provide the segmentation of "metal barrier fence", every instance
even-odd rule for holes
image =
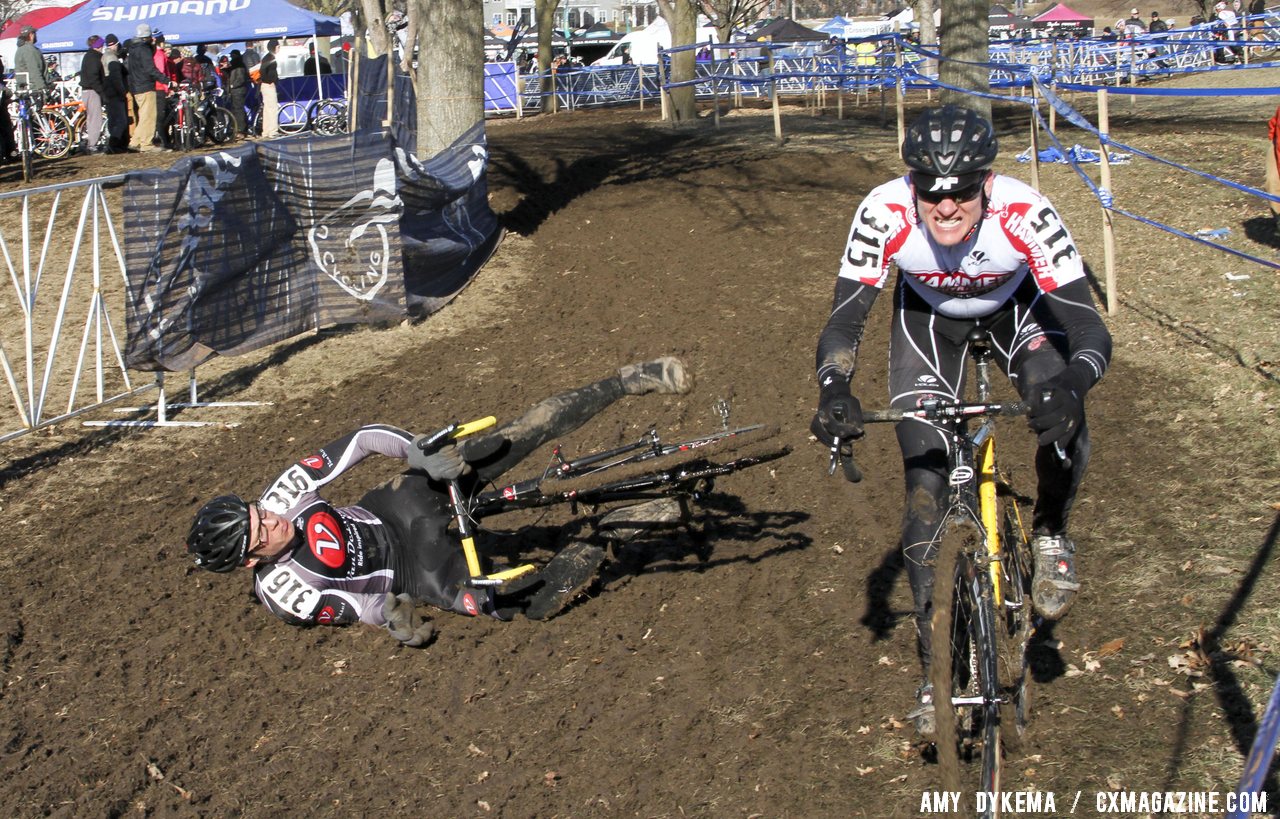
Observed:
[[[1209,69],[1222,62],[1259,62],[1274,59],[1280,51],[1280,12],[1268,11],[1234,32],[1240,39],[1221,39],[1221,33],[1210,24],[1118,41],[1075,39],[993,42],[989,53],[992,88],[1030,88],[1032,81],[1122,85],[1153,78]],[[746,43],[715,46],[715,59],[695,65],[696,95],[701,99],[730,96],[740,99],[768,99],[774,87],[779,96],[799,96],[821,91],[861,93],[893,88],[900,81],[909,86],[929,87],[928,74],[936,75],[937,53],[908,43],[898,35],[887,35],[850,43],[833,53],[808,56],[786,56],[787,45]],[[488,113],[516,113],[518,100],[520,113],[658,102],[665,72],[654,64],[580,68],[516,76],[511,93],[486,99]],[[773,67],[763,53],[774,50]],[[732,47],[734,53],[726,59],[724,52]]]
[[[147,388],[134,385],[125,366],[118,333],[124,330],[123,312],[113,316],[112,304],[121,305],[126,287],[124,258],[114,214],[121,210],[108,204],[108,186],[124,181],[121,176],[35,188],[0,196],[0,247],[12,289],[0,305],[0,361],[14,412],[0,427],[1,442],[118,401]],[[78,347],[64,336],[78,334]],[[93,380],[82,389],[82,381]]]
[[[157,419],[89,421],[85,425],[194,426],[205,422],[168,420],[168,410],[180,407],[213,405],[197,403],[195,373],[191,373],[190,404],[167,403],[162,372],[137,384],[124,364],[122,339],[125,331],[124,307],[129,289],[119,227],[123,176],[112,176],[0,194],[0,250],[10,286],[0,297],[0,364],[11,403],[0,414],[0,443],[46,427],[110,407],[117,410],[124,399],[155,389],[158,395],[155,406],[124,408],[131,412],[154,411]]]

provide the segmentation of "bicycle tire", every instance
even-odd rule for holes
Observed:
[[[236,131],[236,124],[232,112],[216,105],[206,118],[206,130],[212,142],[219,145],[224,144],[234,139]]]
[[[931,626],[933,638],[930,674],[935,706],[935,744],[943,789],[968,794],[982,792],[989,795],[979,815],[990,818],[998,815],[1002,768],[998,674],[999,662],[990,580],[985,570],[975,565],[968,556],[977,541],[977,532],[973,527],[952,522],[945,527],[936,557]],[[976,788],[962,785],[975,752],[980,755],[979,781]],[[953,705],[956,697],[979,702]]]
[[[731,454],[746,456],[755,453],[758,447],[761,452],[779,448],[769,442],[779,434],[779,427],[770,425],[740,428],[735,434],[716,438],[707,436],[664,446],[675,450],[668,454],[625,459],[615,463],[599,465],[579,474],[562,478],[554,474],[548,475],[544,482],[558,494],[597,488],[607,472],[608,481],[612,484],[634,477],[674,468],[684,463],[699,460],[708,461]]]
[[[347,132],[347,107],[344,101],[336,99],[321,99],[311,104],[308,110],[308,123],[311,130],[320,135],[334,135]]]
[[[281,134],[290,135],[299,133],[308,127],[308,108],[298,101],[290,101],[280,104],[278,118],[278,129]]]
[[[1015,498],[1005,498],[1001,539],[1002,549],[1002,576],[1005,599],[1003,630],[999,632],[1000,676],[1003,733],[1002,740],[1006,749],[1016,749],[1025,735],[1031,711],[1031,699],[1028,681],[1029,671],[1028,643],[1034,628],[1031,599],[1032,556],[1028,539],[1018,517]]]
[[[74,128],[64,114],[55,110],[50,110],[33,113],[33,123],[38,123],[34,130],[34,151],[47,160],[64,158],[70,152],[73,142]]]
[[[34,180],[33,156],[33,151],[29,144],[21,153],[22,174],[25,182],[30,182]]]

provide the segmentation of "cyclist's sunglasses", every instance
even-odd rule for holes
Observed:
[[[921,200],[929,204],[937,204],[946,199],[951,199],[958,204],[972,201],[981,194],[986,180],[986,172],[970,175],[972,181],[966,179],[967,184],[934,190],[938,178],[921,175],[911,174],[916,196]]]

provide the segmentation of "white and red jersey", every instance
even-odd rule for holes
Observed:
[[[995,175],[985,212],[972,234],[956,246],[944,247],[935,242],[917,214],[915,198],[906,176],[876,187],[864,200],[854,218],[838,276],[880,289],[887,281],[891,265],[897,266],[904,281],[941,315],[960,319],[985,317],[1007,302],[1025,276],[1032,275],[1040,290],[1047,293],[1085,276],[1082,259],[1067,228],[1049,201],[1031,187],[1011,177]]]
[[[368,425],[333,442],[292,465],[269,486],[259,499],[264,509],[288,517],[300,535],[297,547],[279,561],[255,567],[255,594],[273,613],[291,623],[335,625],[360,621],[374,625],[383,625],[382,603],[385,592],[393,591],[394,575],[388,558],[393,535],[379,517],[358,506],[335,508],[321,497],[318,490],[373,453],[403,459],[413,438],[409,432],[389,425]]]

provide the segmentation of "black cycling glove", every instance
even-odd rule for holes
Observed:
[[[1039,434],[1038,441],[1041,446],[1057,445],[1065,447],[1075,435],[1084,420],[1084,399],[1091,381],[1088,371],[1081,365],[1071,365],[1058,374],[1034,388],[1030,401],[1029,423],[1032,429]]]
[[[818,411],[811,423],[810,431],[824,444],[831,445],[837,440],[845,440],[862,437],[864,431],[861,404],[851,393],[849,383],[837,380],[821,389]]]

